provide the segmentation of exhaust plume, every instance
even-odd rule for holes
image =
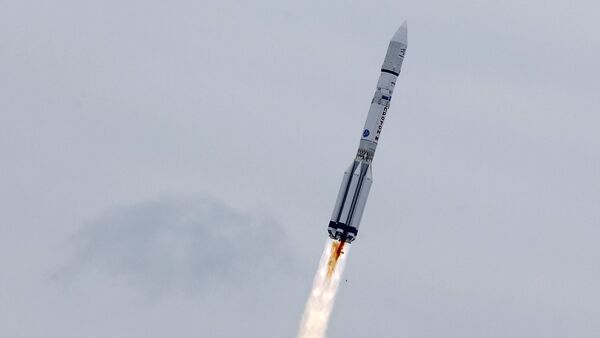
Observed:
[[[313,281],[313,286],[306,304],[299,331],[298,338],[324,338],[326,332],[329,319],[334,303],[345,262],[344,254],[348,252],[348,247],[345,248],[345,242],[341,242],[328,240],[322,254],[317,272]]]

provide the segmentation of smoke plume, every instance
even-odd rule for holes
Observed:
[[[325,336],[330,315],[332,310],[345,263],[345,257],[349,249],[343,242],[328,240],[322,254],[317,272],[313,281],[313,286],[303,314],[298,336],[298,338],[323,338]]]

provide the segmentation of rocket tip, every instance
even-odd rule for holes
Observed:
[[[407,22],[405,19],[394,35],[392,39],[394,41],[396,41],[402,43],[406,45],[407,43]]]

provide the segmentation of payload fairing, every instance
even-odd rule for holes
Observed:
[[[376,90],[369,110],[356,157],[345,173],[343,179],[328,228],[329,236],[333,239],[349,243],[355,240],[366,203],[372,181],[371,165],[390,103],[398,75],[399,75],[407,47],[407,26],[405,21],[398,30],[390,41],[382,67]]]

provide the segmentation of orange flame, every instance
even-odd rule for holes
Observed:
[[[333,241],[331,245],[331,254],[328,261],[327,268],[328,266],[327,274],[327,278],[330,279],[334,272],[340,257],[343,253],[343,249],[345,244],[345,241]]]

